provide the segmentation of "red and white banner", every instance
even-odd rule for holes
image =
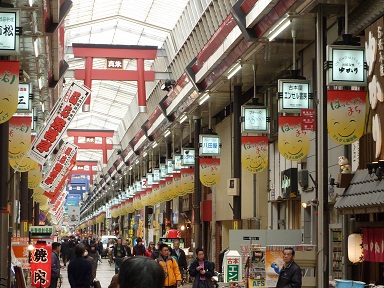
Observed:
[[[62,146],[56,156],[55,160],[53,161],[54,165],[52,165],[50,170],[45,176],[42,181],[40,185],[44,190],[48,191],[52,191],[56,189],[63,178],[63,177],[67,175],[69,171],[68,171],[71,165],[72,160],[75,160],[75,156],[77,152],[78,147],[76,145],[66,142]]]
[[[31,158],[40,164],[43,165],[60,140],[78,111],[90,93],[90,90],[84,87],[79,86],[73,82],[66,93],[57,103],[51,114],[46,126],[34,140],[28,153]]]
[[[0,61],[0,124],[4,123],[10,119],[16,111],[18,104],[18,93],[19,79],[20,61]]]
[[[52,250],[51,246],[44,243],[38,243],[34,245],[34,248],[31,253],[31,260],[30,264],[31,268],[31,286],[36,287],[47,287],[50,285],[51,275]]]
[[[377,262],[384,262],[384,228],[363,228],[363,243],[364,261]]]

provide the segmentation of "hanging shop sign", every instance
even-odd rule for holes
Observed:
[[[20,10],[18,9],[0,8],[0,55],[16,55],[20,53],[20,42],[19,38],[21,30],[20,27]]]
[[[153,169],[153,183],[158,183],[160,179],[160,170],[158,169]]]
[[[384,228],[363,228],[363,242],[362,240],[363,250],[363,257],[364,261],[374,262],[378,263],[379,262],[384,262]],[[360,244],[361,246],[361,243],[357,243]]]
[[[306,80],[292,79],[279,79],[278,82],[279,109],[279,112],[284,112],[291,113],[300,112],[300,109],[308,109],[312,106],[311,104],[313,96],[311,92],[311,88],[310,81]]]
[[[242,114],[241,118],[242,126],[242,133],[269,133],[269,111],[267,107],[254,106],[248,105],[243,105],[242,108]]]
[[[327,45],[327,58],[326,67],[327,71],[326,84],[329,86],[367,86],[367,76],[366,70],[367,66],[365,61],[365,51],[364,47],[357,46],[337,45]]]
[[[181,171],[181,189],[187,194],[194,193],[194,169],[192,168],[182,168]]]
[[[181,188],[181,182],[182,178],[181,177],[181,173],[173,173],[173,193],[174,197],[178,196],[182,196],[185,195],[183,190]]]
[[[186,148],[182,149],[182,165],[189,166],[191,166],[195,164],[195,152],[194,148]]]
[[[301,129],[301,116],[279,116],[278,148],[279,152],[282,156],[288,160],[293,161],[299,161],[304,158],[308,154],[310,146],[310,133]]]
[[[221,145],[220,136],[216,135],[204,134],[200,134],[199,137],[199,147],[200,145],[199,152],[199,156],[220,156],[220,147]]]
[[[17,113],[23,113],[32,112],[32,100],[31,85],[28,83],[21,83],[20,85],[19,83],[18,98],[18,102]]]
[[[140,193],[142,190],[142,182],[140,181],[136,181],[135,184],[135,194]]]
[[[9,121],[9,138],[8,157],[11,159],[19,159],[23,157],[28,150],[31,142],[31,126],[32,118],[29,116],[12,116]]]
[[[42,174],[40,170],[40,168],[36,168],[38,169],[30,170],[28,173],[28,188],[30,189],[34,189],[39,186],[41,181],[42,181]]]
[[[141,180],[141,191],[145,191],[145,190],[147,187],[147,181],[146,177],[142,177]]]
[[[291,194],[296,195],[298,194],[298,169],[296,168],[290,168],[281,172],[281,185],[282,197],[285,198],[290,198]]]
[[[20,172],[26,172],[32,170],[38,169],[38,163],[29,157],[26,156],[26,154],[24,154],[23,157],[17,159],[13,158],[9,158],[9,163],[10,165],[15,171]]]
[[[200,180],[203,185],[207,187],[211,187],[217,184],[220,180],[220,158],[200,158]]]
[[[167,176],[170,175],[174,174],[173,173],[174,167],[173,160],[171,159],[167,159],[166,163],[168,164],[166,164],[167,170]]]
[[[174,155],[174,170],[175,170],[179,171],[182,167],[182,156],[180,155]]]
[[[121,58],[106,58],[106,68],[109,69],[115,69],[122,70],[124,69],[123,64],[123,59]]]
[[[327,90],[327,125],[330,138],[335,142],[342,145],[347,145],[359,140],[359,138],[363,135],[364,131],[366,102],[366,91],[338,90]]]
[[[153,184],[153,175],[152,173],[148,173],[147,176],[147,187],[151,187]]]
[[[31,250],[31,255],[30,259],[31,259],[30,265],[31,269],[31,286],[36,287],[47,287],[50,285],[51,275],[52,250],[52,246],[45,243],[36,243],[32,251]]]
[[[20,65],[19,61],[0,61],[0,90],[3,96],[0,99],[0,124],[5,122],[9,120],[17,110],[18,102],[18,97],[19,75],[19,69]],[[0,19],[2,17],[0,12]]]
[[[167,175],[167,166],[164,162],[163,164],[160,164],[160,178],[165,178]]]
[[[268,167],[268,136],[242,136],[241,160],[243,168],[252,173],[255,174],[262,172],[266,168]]]
[[[302,109],[301,112],[301,120],[302,130],[316,131],[315,130],[316,123],[315,119],[316,115],[315,109]]]
[[[37,162],[42,165],[43,165],[58,143],[76,114],[90,93],[89,89],[79,85],[72,83],[65,94],[57,103],[51,114],[46,126],[41,131],[32,144],[28,155]]]
[[[78,147],[75,145],[67,142],[62,145],[54,160],[53,164],[50,169],[41,182],[40,187],[47,191],[54,191],[62,180],[68,173],[71,166],[71,163],[75,162],[75,156],[77,152]]]

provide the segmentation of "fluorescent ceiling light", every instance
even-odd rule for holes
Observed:
[[[204,95],[200,98],[199,102],[199,105],[201,105],[205,102],[210,98],[210,95],[207,93],[203,94]]]
[[[289,18],[286,18],[284,19],[276,25],[274,29],[270,31],[270,32],[267,38],[268,38],[269,42],[270,41],[274,40],[276,37],[290,25],[291,21]]]
[[[164,137],[167,137],[172,133],[168,130],[167,129],[164,135]]]
[[[39,55],[39,49],[38,42],[38,38],[34,40],[34,52],[36,57],[40,56]]]
[[[242,68],[240,63],[237,63],[229,70],[227,78],[230,79]]]
[[[158,143],[156,142],[155,141],[152,145],[152,149],[153,148],[157,147]]]
[[[142,156],[142,157],[146,157],[147,156],[147,152],[144,152]]]
[[[180,125],[182,123],[188,118],[186,114],[183,114],[179,121]]]
[[[135,164],[139,164],[139,160],[138,159],[135,163]]]
[[[40,77],[38,80],[39,91],[40,90],[43,88],[43,79]]]

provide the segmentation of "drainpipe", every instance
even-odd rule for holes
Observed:
[[[200,180],[199,159],[199,138],[201,126],[201,120],[198,116],[197,118],[193,118],[194,124],[194,145],[195,153],[194,176],[194,187],[193,210],[193,228],[194,226],[193,235],[194,248],[201,247],[202,242],[201,237],[200,214],[201,190],[202,192]]]
[[[240,120],[241,114],[241,105],[242,87],[240,83],[234,85],[234,90],[233,111],[234,121],[233,126],[234,124],[233,145],[233,177],[238,178],[240,183],[239,192],[239,196],[233,196],[233,217],[234,223],[238,221],[238,229],[242,228],[241,227],[241,167],[241,124]]]
[[[23,172],[19,174],[21,174],[20,191],[19,197],[20,201],[20,237],[24,237],[28,236],[28,197],[26,197],[28,194],[28,172]]]

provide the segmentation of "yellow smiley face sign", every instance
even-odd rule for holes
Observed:
[[[38,163],[28,157],[24,155],[24,156],[18,159],[9,159],[10,166],[16,171],[19,172],[25,172],[38,169]]]
[[[203,185],[207,187],[211,187],[217,184],[220,180],[220,158],[200,158],[200,181]]]
[[[32,118],[28,116],[23,116],[21,117],[12,117],[9,121],[9,146],[8,150],[9,158],[17,159],[22,157],[29,147],[31,143],[31,124]]]
[[[34,189],[39,186],[39,185],[42,180],[42,174],[39,168],[38,169],[30,170],[28,173],[28,188],[30,189]]]
[[[282,156],[288,160],[293,161],[299,161],[305,157],[309,151],[310,147],[310,136],[309,131],[303,131],[301,128],[301,116],[279,116],[279,123],[278,144],[278,148],[279,152]]]
[[[9,120],[17,110],[18,102],[18,97],[19,75],[19,69],[20,65],[19,61],[0,61],[0,124],[5,122]]]
[[[243,168],[254,174],[262,172],[268,165],[268,136],[242,136],[242,148],[241,152],[242,164]]]
[[[327,125],[330,138],[335,142],[342,145],[347,145],[359,140],[359,138],[363,135],[364,131],[366,102],[366,91],[359,91],[327,90]]]
[[[184,192],[184,193],[189,194],[194,192],[194,169],[192,168],[183,168],[181,169],[182,181],[182,188]]]

